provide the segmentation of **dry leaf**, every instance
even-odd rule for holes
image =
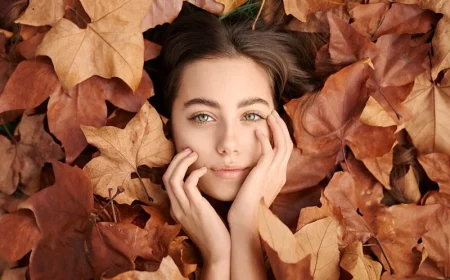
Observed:
[[[301,260],[311,254],[310,272],[314,279],[339,279],[339,254],[336,231],[337,222],[334,218],[330,217],[325,218],[304,226],[299,231],[294,234],[269,210],[261,199],[260,205],[259,222],[258,226],[261,237],[266,243],[271,248],[277,253],[277,259],[269,259],[272,266],[287,264],[296,264],[301,265]],[[294,275],[291,276],[298,277]]]
[[[361,242],[356,242],[349,245],[342,250],[342,255],[340,263],[340,266],[347,271],[353,276],[353,279],[362,279],[373,280],[380,279],[382,268],[381,264],[373,260],[369,257],[363,254],[363,248]]]
[[[129,122],[125,129],[121,129],[113,127],[107,127],[97,128],[86,126],[80,126],[89,143],[97,147],[102,155],[93,159],[84,167],[84,170],[91,179],[94,185],[94,192],[104,197],[108,197],[108,188],[115,189],[121,185],[126,191],[115,199],[119,203],[125,203],[130,204],[136,199],[147,203],[151,202],[147,194],[155,196],[155,200],[164,195],[162,190],[159,185],[153,184],[150,180],[132,179],[132,173],[138,173],[137,168],[141,165],[146,165],[149,167],[159,167],[163,166],[169,162],[173,156],[174,150],[173,143],[165,138],[162,128],[162,123],[156,111],[147,101],[142,107],[138,114]]]
[[[52,59],[57,75],[64,89],[70,89],[79,83],[94,75],[98,75],[105,78],[120,77],[135,92],[141,80],[144,60],[144,44],[143,37],[139,28],[140,23],[149,5],[149,0],[144,1],[136,0],[120,0],[101,5],[92,0],[80,0],[92,21],[85,29],[81,29],[69,20],[61,18],[46,35],[35,54],[48,56]]]

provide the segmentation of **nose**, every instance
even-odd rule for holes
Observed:
[[[218,138],[217,141],[217,152],[220,154],[228,154],[239,153],[239,142],[238,138],[239,136],[237,132],[237,126],[233,124],[227,124],[229,125],[224,124],[221,128],[218,129],[221,131],[216,134]]]

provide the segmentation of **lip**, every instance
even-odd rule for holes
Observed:
[[[216,170],[212,170],[216,176],[217,176],[224,179],[232,179],[241,177],[247,174],[249,170],[249,168],[246,168],[242,169],[226,169]]]

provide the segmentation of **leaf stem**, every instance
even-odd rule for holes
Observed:
[[[137,169],[136,172],[136,173],[140,181],[145,192],[147,196],[147,199],[151,202],[153,202],[154,201],[152,197],[149,194],[141,177]]]
[[[117,220],[114,207],[114,203],[112,197],[112,188],[109,188],[108,190],[109,194],[109,198],[111,202],[111,206],[113,215],[114,222],[117,223]]]
[[[252,25],[252,29],[254,32],[256,24],[256,23],[262,11],[263,7],[265,3],[265,0],[262,0],[262,3],[259,10],[257,15]]]
[[[107,203],[101,208],[95,216],[93,216],[93,220],[95,221],[100,214],[100,213],[104,211],[106,207],[110,204],[112,205],[113,201],[120,193],[124,192],[124,188],[120,186],[118,186],[116,192],[113,197],[111,197]]]
[[[390,274],[393,275],[395,274],[395,272],[391,265],[387,256],[381,244],[377,238],[376,237],[374,238],[382,253],[386,261],[388,266],[389,266]]]

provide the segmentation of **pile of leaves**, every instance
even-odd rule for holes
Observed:
[[[161,183],[161,176],[174,154],[174,145],[164,134],[165,119],[147,100],[154,95],[152,80],[143,69],[144,62],[158,56],[161,46],[143,39],[142,33],[178,17],[183,0],[129,0],[103,1],[75,0],[30,0],[29,4],[15,21],[21,28],[17,30],[0,29],[0,115],[2,127],[0,138],[0,256],[4,279],[196,279],[201,272],[202,258],[195,246],[170,216],[168,197]],[[287,182],[270,208],[261,203],[259,230],[271,269],[276,279],[450,279],[450,33],[450,3],[445,0],[342,0],[328,1],[306,0],[267,0],[262,3],[262,17],[269,22],[282,19],[287,29],[303,32],[321,32],[329,34],[331,40],[317,52],[317,63],[328,57],[343,67],[329,77],[321,92],[312,92],[285,102],[283,117],[290,126],[295,145],[288,167]],[[244,4],[243,0],[189,0],[194,5],[222,17]]]

